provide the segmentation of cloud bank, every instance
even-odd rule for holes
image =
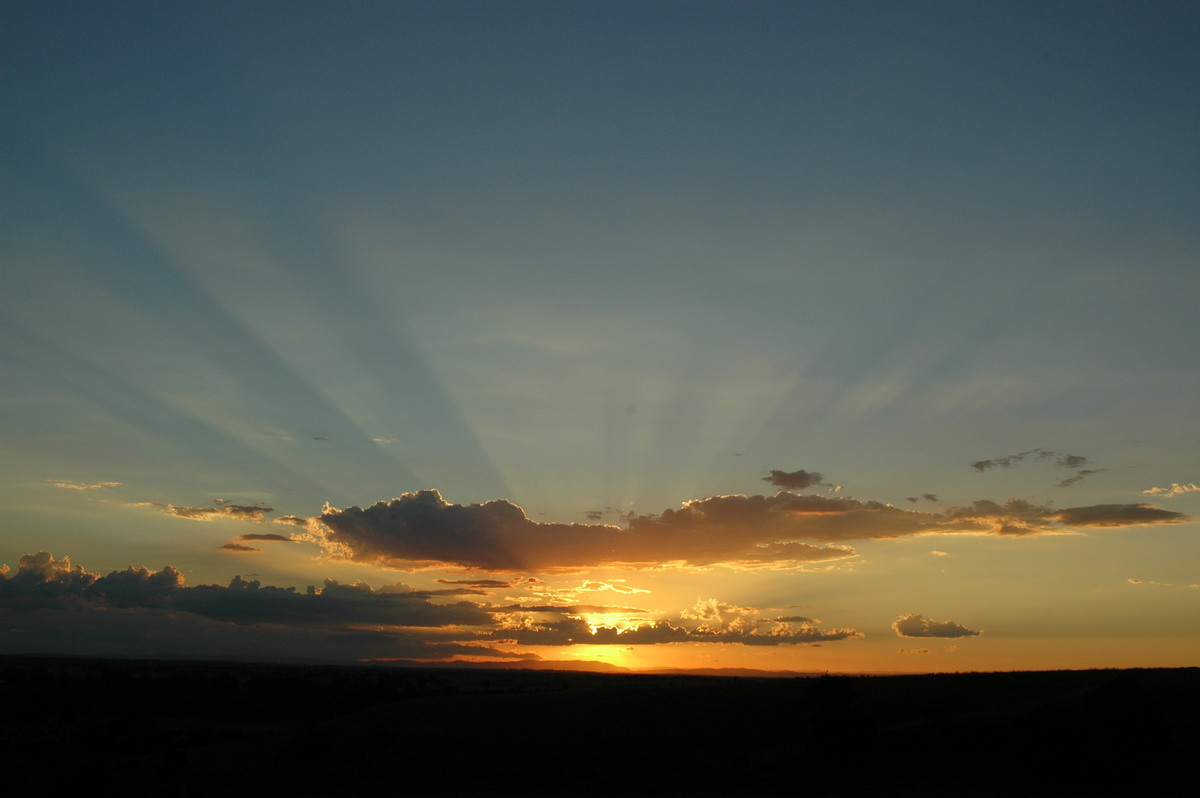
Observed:
[[[170,564],[156,571],[131,567],[102,576],[44,552],[21,556],[16,573],[0,567],[0,620],[11,633],[0,645],[0,653],[63,653],[71,635],[80,635],[75,653],[98,652],[147,655],[146,641],[164,641],[155,655],[188,653],[193,656],[245,658],[248,636],[237,630],[252,627],[287,650],[308,651],[308,656],[413,658],[434,661],[460,657],[505,658],[519,656],[505,646],[654,645],[677,643],[730,643],[756,646],[813,645],[862,637],[852,628],[822,629],[818,620],[805,617],[777,617],[710,599],[670,617],[652,617],[646,609],[589,604],[511,603],[502,605],[462,600],[442,604],[434,600],[487,595],[488,589],[541,588],[540,580],[464,580],[462,585],[436,590],[416,590],[400,583],[377,588],[363,583],[344,584],[329,579],[306,590],[268,586],[235,575],[228,585],[186,585],[182,573]],[[202,651],[186,641],[184,632],[207,642]],[[258,658],[271,658],[270,651],[251,641]],[[101,633],[109,635],[103,642],[87,641]],[[27,640],[33,647],[19,648]]]
[[[657,515],[632,516],[625,525],[540,523],[529,518],[521,508],[503,499],[468,506],[449,503],[437,490],[423,490],[366,507],[333,508],[327,505],[310,526],[310,539],[321,544],[334,557],[404,569],[453,566],[489,571],[540,572],[610,565],[641,567],[727,565],[737,567],[794,567],[855,556],[851,541],[937,533],[1028,535],[1081,527],[1109,527],[1174,523],[1188,520],[1186,515],[1141,504],[1106,504],[1059,509],[1015,499],[1003,504],[984,500],[938,512],[899,509],[891,505],[851,498],[779,492],[773,496],[728,495],[696,500]]]

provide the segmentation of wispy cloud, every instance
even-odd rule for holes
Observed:
[[[108,481],[92,483],[84,483],[61,480],[48,480],[52,486],[63,489],[79,491],[88,491],[120,486],[124,484],[116,481]]]
[[[239,505],[224,499],[215,499],[213,507],[191,507],[155,502],[138,502],[133,506],[153,507],[177,517],[198,521],[209,521],[221,519],[229,519],[263,523],[267,513],[273,512],[273,508],[260,505]]]
[[[1065,488],[1073,486],[1088,476],[1102,472],[1106,469],[1084,468],[1088,458],[1084,456],[1062,453],[1040,448],[1036,448],[1014,454],[976,461],[969,465],[979,473],[995,468],[1010,468],[1029,460],[1051,463],[1054,467],[1076,470],[1075,475],[1061,480],[1054,484],[1058,487]]]

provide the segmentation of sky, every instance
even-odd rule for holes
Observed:
[[[1200,360],[1196,345],[1200,267],[1200,6],[1186,2],[707,2],[48,2],[0,4],[0,564],[0,652],[272,660],[575,661],[606,667],[901,672],[1200,665]]]

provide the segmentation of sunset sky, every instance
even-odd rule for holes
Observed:
[[[0,544],[0,652],[269,659],[580,660],[630,668],[717,667],[867,672],[1200,665],[1200,5],[1192,2],[8,2],[0,5]]]

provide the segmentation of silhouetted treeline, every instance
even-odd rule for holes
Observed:
[[[424,668],[301,666],[0,657],[0,744],[4,785],[11,790],[79,783],[91,795],[179,794],[200,796],[610,795],[1195,795],[1191,759],[1200,742],[1200,669],[1112,670],[906,676],[834,676],[775,679]]]

